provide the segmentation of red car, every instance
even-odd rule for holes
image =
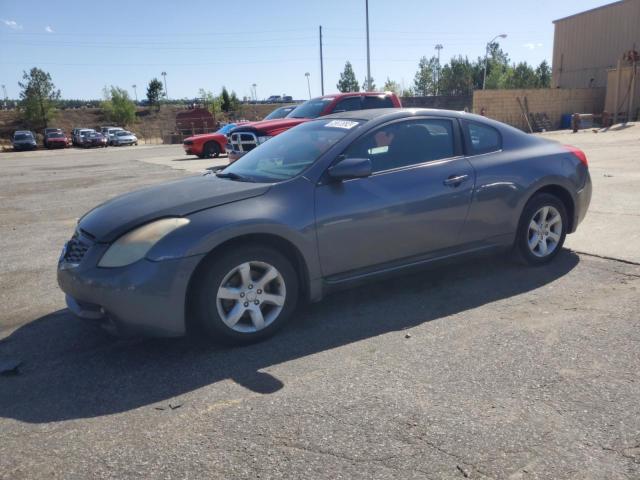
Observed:
[[[340,112],[369,109],[390,108],[402,108],[401,102],[393,92],[352,92],[323,96],[309,100],[300,105],[283,119],[267,120],[260,122],[254,122],[234,128],[229,135],[229,141],[226,146],[229,161],[233,162],[249,151],[271,138],[297,125],[318,117]]]
[[[195,135],[184,139],[183,146],[187,155],[196,155],[200,158],[217,158],[220,154],[224,152],[227,141],[227,134],[234,128],[240,125],[248,124],[250,122],[242,122],[227,124],[214,133],[210,133]]]
[[[50,132],[46,134],[44,141],[45,146],[49,149],[54,148],[65,148],[69,146],[69,140],[65,134],[61,131],[53,131],[55,132]]]

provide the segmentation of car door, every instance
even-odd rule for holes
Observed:
[[[324,277],[405,259],[454,247],[460,244],[460,236],[468,211],[474,184],[474,171],[462,153],[459,128],[456,120],[445,118],[422,118],[393,122],[382,126],[357,139],[343,154],[342,158],[370,158],[374,173],[368,177],[337,182],[323,181],[317,186],[315,194],[316,225],[320,259]]]

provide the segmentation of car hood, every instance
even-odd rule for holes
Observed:
[[[267,120],[258,122],[254,122],[248,125],[241,125],[232,130],[230,133],[244,131],[255,131],[268,136],[273,136],[278,134],[302,123],[309,121],[311,119],[299,118],[285,118],[281,119]]]
[[[262,195],[270,188],[270,184],[242,182],[219,178],[211,174],[186,178],[132,192],[115,198],[102,204],[85,214],[79,221],[79,227],[94,237],[97,242],[111,242],[131,229],[159,218],[187,215],[194,212],[253,197]]]
[[[203,140],[216,138],[225,140],[226,142],[226,136],[222,134],[218,133],[209,133],[205,134],[200,134],[191,136],[184,139],[183,141],[187,141],[187,140],[191,141],[198,140]]]

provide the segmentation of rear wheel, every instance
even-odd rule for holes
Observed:
[[[530,265],[540,265],[550,262],[560,251],[565,241],[568,224],[566,209],[562,201],[552,194],[540,193],[531,198],[525,207],[521,216],[515,244],[515,249],[519,257],[526,263]]]
[[[219,145],[215,142],[210,142],[206,144],[205,143],[203,150],[203,158],[215,158],[219,157],[220,153],[220,149]]]
[[[297,275],[291,263],[278,252],[270,248],[250,245],[226,251],[224,255],[217,255],[211,259],[200,276],[196,288],[194,303],[194,312],[200,324],[212,339],[225,343],[244,344],[256,342],[272,335],[283,326],[296,307],[298,295],[298,284]]]

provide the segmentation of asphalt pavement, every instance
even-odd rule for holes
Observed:
[[[332,294],[320,303],[304,307],[278,336],[260,344],[242,348],[221,348],[196,339],[114,339],[97,327],[70,315],[55,281],[55,265],[62,243],[71,236],[76,219],[89,208],[118,194],[202,170],[176,146],[159,146],[0,154],[0,303],[0,359],[19,359],[18,371],[0,377],[0,478],[15,479],[52,478],[231,478],[396,479],[475,478],[640,479],[640,266],[634,263],[640,243],[630,244],[617,261],[587,242],[599,225],[607,225],[614,237],[621,217],[632,233],[639,227],[635,207],[639,167],[619,159],[638,157],[638,141],[607,143],[606,134],[583,134],[570,138],[597,143],[591,149],[592,173],[601,168],[614,177],[594,175],[594,208],[611,214],[588,216],[583,229],[550,267],[524,268],[497,256],[444,265],[427,271]],[[624,188],[600,185],[617,177],[619,170]]]

